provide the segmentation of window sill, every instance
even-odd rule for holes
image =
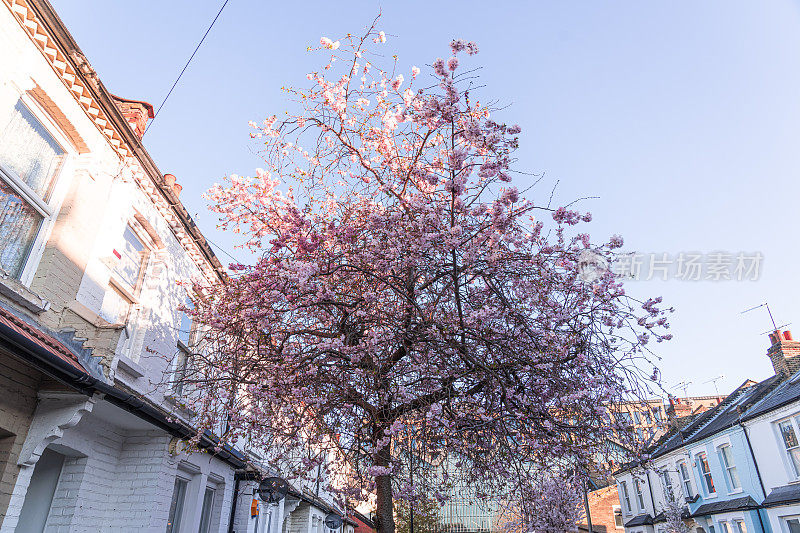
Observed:
[[[742,487],[733,491],[728,492],[728,495],[734,495],[741,494],[743,491]]]
[[[118,359],[118,363],[117,367],[118,371],[120,368],[128,374],[137,379],[142,377],[145,373],[145,369],[137,363],[132,360],[126,356],[120,355]]]
[[[0,293],[16,303],[37,314],[47,311],[50,307],[50,303],[37,295],[20,282],[3,274],[0,274]]]
[[[703,499],[707,500],[709,499],[713,499],[717,498],[717,493],[713,493],[715,494],[707,495],[703,496]]]

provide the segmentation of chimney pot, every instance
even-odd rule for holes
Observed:
[[[165,174],[164,176],[164,180],[166,185],[171,188],[175,186],[176,181],[176,177],[172,174]]]
[[[783,333],[784,339],[788,341],[792,341],[793,339],[792,335],[790,330],[784,330]]]
[[[182,190],[183,186],[177,183],[176,182],[173,186],[173,191],[177,197],[179,196]]]

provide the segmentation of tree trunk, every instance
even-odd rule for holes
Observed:
[[[381,475],[376,477],[376,492],[377,500],[376,521],[377,533],[395,533],[395,525],[393,507],[393,501],[391,479],[391,475]],[[378,466],[388,467],[391,459],[390,450],[390,446],[388,445],[378,452]]]

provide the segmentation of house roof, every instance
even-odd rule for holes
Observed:
[[[726,512],[756,509],[760,506],[751,496],[746,496],[729,500],[704,504],[697,508],[691,516],[696,517],[709,515]]]
[[[773,408],[779,402],[787,403],[791,399],[800,399],[800,378],[790,389],[784,386],[789,382],[781,383],[782,377],[778,374],[757,383],[747,379],[721,402],[708,411],[694,415],[684,427],[674,427],[645,451],[650,458],[657,458],[681,447],[709,437],[734,425],[745,419],[753,417],[754,408],[761,413]],[[618,472],[628,470],[641,464],[641,461],[635,461],[622,466]],[[777,395],[781,399],[773,399]]]
[[[798,502],[800,501],[800,486],[796,485],[785,485],[773,489],[762,503],[763,507],[774,507],[786,504]]]
[[[763,398],[757,403],[743,416],[743,420],[751,419],[795,401],[800,400],[800,371],[793,376],[776,387],[773,392]]]
[[[641,514],[636,516],[629,521],[624,524],[626,528],[630,527],[634,527],[644,525],[650,525],[654,524],[652,515],[646,514]]]
[[[775,375],[751,386],[746,382],[731,394],[717,406],[709,420],[695,428],[691,428],[691,433],[687,440],[692,441],[701,440],[738,423],[743,413],[770,392],[781,381],[781,376]]]
[[[51,353],[52,354],[78,371],[89,375],[93,374],[81,363],[78,353],[69,348],[65,343],[58,339],[55,335],[45,331],[41,326],[36,326],[29,320],[24,319],[23,317],[0,305],[0,324],[6,327]]]

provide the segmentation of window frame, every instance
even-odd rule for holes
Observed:
[[[690,499],[694,497],[694,493],[692,485],[691,472],[690,468],[686,461],[680,461],[675,465],[679,473],[681,480],[682,491],[686,499]]]
[[[170,501],[170,505],[168,514],[167,525],[169,533],[180,533],[183,525],[187,510],[186,505],[191,485],[191,479],[184,475],[176,474]],[[183,494],[179,506],[177,501],[173,510],[172,501],[175,497],[175,493],[180,483],[183,483]],[[169,522],[171,516],[173,522]],[[177,522],[177,528],[175,527]]]
[[[614,517],[615,529],[624,529],[624,519],[622,510],[621,505],[612,505],[612,513]],[[617,518],[619,518],[619,524],[617,524]]]
[[[729,489],[729,493],[737,493],[743,491],[741,482],[735,462],[733,462],[733,451],[730,443],[720,444],[717,449],[721,465],[723,468],[727,484]],[[730,455],[730,464],[726,454],[726,450]],[[736,483],[733,482],[735,478]]]
[[[634,490],[636,499],[637,507],[639,511],[643,511],[646,509],[644,499],[642,485],[641,480],[634,478]]]
[[[632,507],[629,492],[627,486],[627,481],[620,481],[619,483],[624,499],[623,504],[624,502],[624,509],[627,514],[632,514]]]
[[[125,232],[129,228],[134,235],[143,245],[142,257],[138,275],[135,285],[131,286],[116,270],[118,264],[121,258],[110,268],[110,274],[109,283],[125,297],[134,304],[138,303],[150,263],[153,255],[158,248],[156,243],[135,215],[126,221],[122,232],[120,244],[125,243]]]
[[[187,314],[180,310],[179,315],[178,336],[176,343],[177,350],[174,362],[172,366],[171,373],[173,377],[173,381],[170,392],[173,398],[177,400],[184,397],[187,393],[185,385],[182,381],[185,377],[197,346],[198,346],[197,335],[199,331],[198,326],[195,321],[190,319],[187,344],[180,338],[182,317]],[[196,305],[197,295],[190,294],[187,290],[187,292],[184,304],[188,307],[190,303],[193,308]],[[180,373],[180,379],[177,378]]]
[[[778,518],[781,527],[782,533],[792,533],[788,523],[791,520],[796,520],[800,526],[800,515],[788,515],[784,516],[779,516]]]
[[[65,135],[60,126],[29,92],[19,90],[14,83],[16,98],[10,108],[0,115],[0,128],[4,128],[9,122],[14,108],[19,102],[30,112],[64,152],[62,161],[52,178],[53,182],[48,192],[49,198],[44,200],[14,172],[0,162],[0,179],[21,196],[42,218],[34,238],[27,251],[18,275],[15,279],[28,288],[34,277],[58,214],[69,184],[74,160],[78,154],[71,140]]]
[[[213,525],[212,522],[213,520],[218,490],[216,486],[206,485],[206,486],[203,492],[203,500],[201,504],[199,526],[198,533],[211,533]],[[210,492],[210,500],[207,500]],[[208,507],[205,505],[209,502]]]
[[[783,459],[786,464],[787,473],[791,481],[795,481],[800,480],[800,458],[796,464],[790,451],[800,449],[800,424],[797,422],[800,417],[800,412],[795,414],[776,420],[773,424],[777,437],[779,446],[782,452]],[[792,428],[795,440],[798,444],[791,448],[787,447],[782,433],[781,426],[787,422]]]
[[[717,493],[715,484],[713,480],[713,475],[711,471],[711,466],[708,457],[707,452],[701,451],[695,454],[695,458],[700,479],[704,491],[707,497],[715,497]],[[704,463],[708,470],[703,471],[702,466],[700,466]]]

